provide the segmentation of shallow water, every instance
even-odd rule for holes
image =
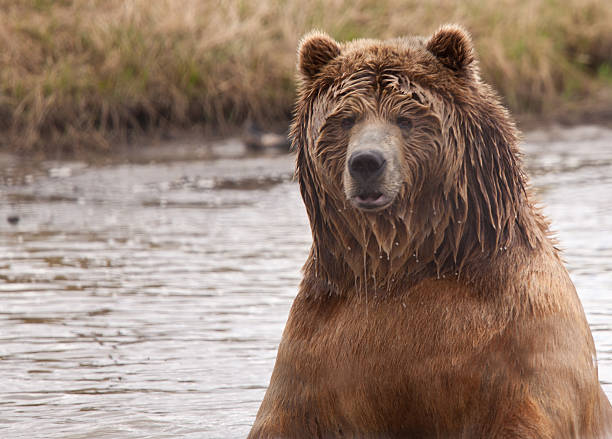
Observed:
[[[0,438],[237,438],[246,436],[268,383],[279,340],[310,244],[310,230],[296,183],[291,180],[293,159],[287,156],[247,157],[214,157],[203,160],[182,156],[182,160],[152,162],[148,153],[102,166],[76,162],[19,163],[11,156],[0,157],[0,336]],[[600,376],[607,394],[612,395],[612,131],[588,127],[564,131],[531,133],[524,148],[532,180],[558,233],[571,274],[582,299],[598,347]],[[230,142],[219,148],[228,151],[241,149]]]

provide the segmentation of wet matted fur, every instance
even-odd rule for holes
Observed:
[[[548,223],[534,205],[523,170],[515,126],[490,87],[481,81],[470,35],[458,26],[444,26],[429,38],[400,38],[386,41],[362,40],[339,44],[323,33],[311,33],[300,43],[298,66],[302,81],[291,134],[297,154],[297,177],[312,229],[313,243],[300,288],[284,331],[271,381],[249,438],[405,438],[511,438],[602,438],[612,434],[612,408],[599,384],[594,343],[579,299],[549,232]],[[380,156],[380,176],[375,183],[359,186],[349,160],[360,142]],[[354,200],[377,198],[391,201],[378,209],[367,209]]]

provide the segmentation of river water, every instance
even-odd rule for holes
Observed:
[[[217,145],[189,147],[175,145],[122,154],[104,165],[83,162],[31,161],[0,155],[0,438],[238,438],[246,436],[268,383],[281,333],[298,284],[311,237],[297,185],[292,179],[293,158],[285,155],[245,156],[238,142],[227,141]],[[600,377],[608,396],[612,397],[612,130],[585,127],[529,133],[524,149],[532,181],[560,239],[567,263],[584,305],[598,349]]]

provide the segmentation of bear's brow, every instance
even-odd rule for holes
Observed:
[[[423,95],[418,89],[402,71],[396,67],[383,66],[370,64],[351,73],[344,76],[331,87],[330,91],[334,98],[339,99],[346,98],[352,95],[358,95],[364,93],[369,95],[374,91],[378,101],[382,99],[390,93],[403,96],[422,104],[426,101]]]

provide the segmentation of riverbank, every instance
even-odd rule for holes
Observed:
[[[287,124],[295,96],[295,49],[302,34],[313,28],[323,29],[338,40],[368,37],[386,38],[401,35],[430,34],[443,22],[461,23],[472,33],[485,80],[493,85],[519,121],[595,122],[607,121],[612,105],[612,7],[607,0],[571,0],[564,2],[545,0],[506,0],[489,4],[474,0],[459,3],[443,0],[434,2],[347,0],[304,2],[293,0],[207,2],[184,0],[179,8],[169,0],[52,1],[44,0],[0,0],[0,40],[4,46],[0,59],[0,148],[24,153],[67,154],[96,152],[105,154],[126,143],[192,131],[206,137],[236,133],[248,118],[268,130],[283,131]]]

